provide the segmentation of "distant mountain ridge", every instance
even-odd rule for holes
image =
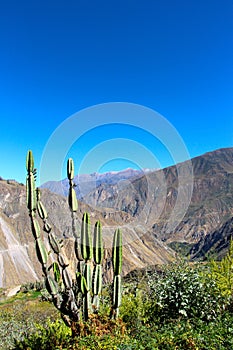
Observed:
[[[140,177],[149,172],[154,170],[146,169],[139,170],[128,168],[120,171],[112,171],[104,173],[97,173],[97,172],[89,174],[79,174],[74,177],[74,182],[76,185],[76,194],[78,199],[82,199],[90,192],[95,189],[102,184],[109,184],[113,185],[118,183],[118,182]],[[66,196],[68,195],[69,183],[67,178],[60,181],[49,181],[41,185],[40,188],[46,188],[50,190],[55,193]]]

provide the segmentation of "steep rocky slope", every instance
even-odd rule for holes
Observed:
[[[192,243],[196,243],[203,237],[209,233],[219,228],[228,220],[233,216],[233,203],[232,199],[233,191],[233,148],[229,148],[207,153],[202,156],[192,159],[193,177],[193,190],[190,204],[187,208],[186,214],[178,225],[175,230],[167,231],[167,223],[176,203],[178,191],[186,191],[184,183],[183,188],[179,188],[179,183],[177,173],[177,168],[174,166],[148,174],[127,184],[116,185],[102,184],[94,191],[90,193],[84,198],[87,203],[100,207],[110,207],[127,212],[135,219],[140,218],[141,223],[146,225],[149,231],[153,232],[155,236],[169,243],[176,241]]]
[[[204,237],[196,244],[192,248],[190,252],[192,259],[204,259],[210,256],[214,256],[215,259],[220,259],[227,253],[230,241],[233,237],[233,217],[227,221],[218,229],[208,234]]]

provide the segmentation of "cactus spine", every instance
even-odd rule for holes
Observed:
[[[74,180],[74,164],[72,158],[68,159],[67,166],[67,176],[69,180],[69,190],[68,201],[71,212],[72,220],[72,226],[75,243],[74,248],[77,261],[76,281],[72,280],[64,254],[62,252],[62,244],[57,239],[48,220],[48,214],[41,200],[41,195],[40,190],[36,188],[36,171],[32,151],[28,151],[26,161],[27,176],[26,183],[26,194],[27,206],[31,222],[32,233],[34,237],[35,241],[37,257],[41,265],[45,280],[45,285],[52,298],[54,304],[61,313],[63,319],[71,328],[74,322],[78,322],[83,319],[87,320],[89,316],[93,311],[98,312],[100,301],[100,296],[102,285],[103,242],[102,237],[102,229],[100,221],[95,223],[93,242],[90,230],[90,217],[88,213],[83,214],[81,229],[81,236],[77,228],[77,218],[78,202],[76,197]],[[114,318],[118,317],[120,302],[121,304],[121,284],[122,256],[122,237],[120,229],[115,231],[114,238],[112,256],[114,275],[112,308]],[[44,233],[47,235],[49,245],[52,250],[47,250],[37,216],[42,221]]]

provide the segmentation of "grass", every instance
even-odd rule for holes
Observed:
[[[27,293],[20,292],[15,295],[11,297],[2,297],[0,301],[0,310],[2,306],[7,305],[13,304],[17,302],[23,300],[21,301],[27,302],[31,300],[36,300],[41,297],[41,293],[38,291],[31,291]]]

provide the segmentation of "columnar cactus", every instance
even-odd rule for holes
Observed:
[[[35,239],[37,257],[41,265],[45,280],[45,285],[52,298],[54,304],[61,313],[63,319],[67,325],[72,326],[74,322],[78,322],[83,319],[87,320],[91,312],[98,312],[102,285],[102,272],[103,250],[102,231],[101,224],[98,220],[95,225],[94,232],[93,243],[90,231],[90,218],[88,213],[83,214],[81,229],[81,236],[77,227],[77,215],[78,203],[74,189],[75,185],[73,181],[74,177],[74,164],[71,158],[67,161],[67,175],[69,182],[69,190],[68,201],[72,217],[72,226],[75,242],[74,246],[77,262],[76,281],[72,280],[64,254],[62,252],[62,244],[57,239],[53,232],[48,220],[48,216],[45,208],[41,200],[40,190],[36,188],[35,182],[36,178],[36,171],[32,152],[28,151],[26,162],[27,175],[26,184],[26,189],[27,205],[31,221],[32,233]],[[114,318],[118,317],[121,300],[121,284],[122,256],[122,237],[120,229],[115,231],[113,246],[113,254],[112,258],[114,274],[113,289],[112,313]],[[52,251],[46,249],[37,216],[43,221],[43,231],[47,234],[48,242]],[[47,262],[52,259],[51,265]]]

